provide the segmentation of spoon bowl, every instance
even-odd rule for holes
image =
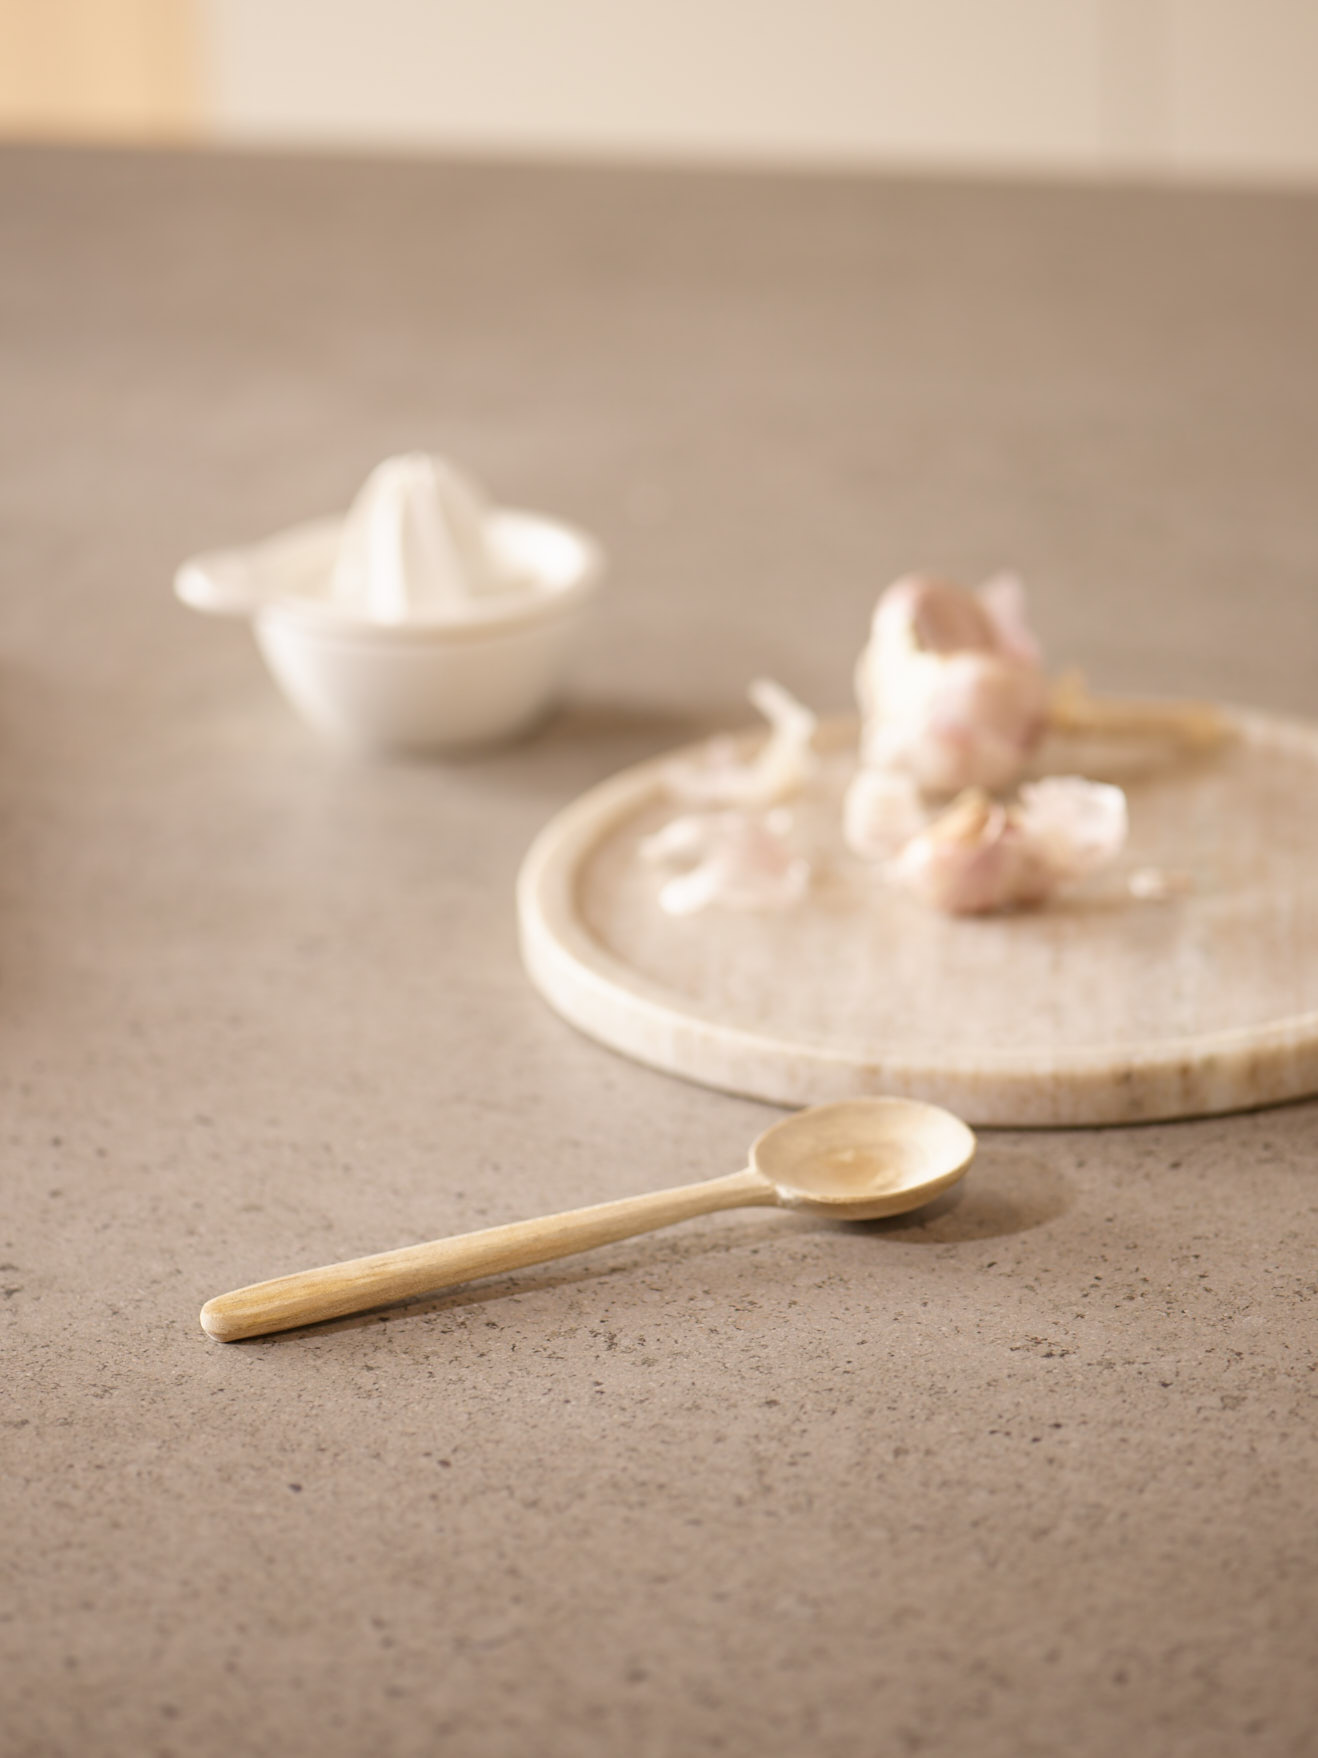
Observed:
[[[847,1099],[798,1113],[772,1126],[755,1141],[744,1170],[711,1180],[390,1251],[270,1280],[211,1299],[201,1310],[201,1327],[216,1340],[229,1341],[284,1330],[424,1295],[474,1279],[566,1256],[716,1211],[747,1206],[779,1206],[853,1221],[907,1212],[927,1203],[963,1176],[974,1154],[975,1138],[965,1123],[937,1107],[904,1098]]]
[[[898,1214],[924,1205],[961,1178],[975,1154],[975,1136],[960,1119],[937,1106],[896,1097],[839,1101],[796,1113],[771,1126],[751,1147],[750,1166],[771,1185],[781,1206],[831,1215],[839,1219],[863,1220]]]

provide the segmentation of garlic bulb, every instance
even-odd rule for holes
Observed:
[[[1026,622],[1023,587],[1013,576],[999,576],[974,593],[938,580],[913,576],[898,581],[883,594],[873,616],[871,638],[857,665],[856,689],[864,721],[861,744],[862,765],[906,773],[926,792],[947,795],[973,786],[995,791],[1012,786],[1044,731],[1049,697],[1038,646]]]
[[[770,723],[770,734],[753,758],[745,760],[739,756],[737,742],[727,738],[711,741],[698,757],[670,764],[665,776],[669,793],[681,802],[692,805],[737,807],[743,809],[769,808],[799,792],[816,768],[812,743],[817,724],[816,716],[773,680],[759,679],[749,687],[751,701]]]
[[[1128,821],[1125,794],[1118,788],[1073,777],[1053,777],[1025,786],[1017,803],[1005,806],[978,789],[968,790],[907,844],[888,870],[893,878],[932,906],[951,914],[974,914],[1040,903],[1058,887],[1114,859],[1125,843]]]
[[[685,866],[686,870],[665,881],[659,892],[660,907],[669,915],[689,915],[715,904],[742,910],[769,910],[789,907],[804,895],[810,880],[810,863],[792,852],[786,839],[792,815],[780,810],[762,816],[738,811],[686,815],[675,819],[640,844],[640,856],[649,864]]]

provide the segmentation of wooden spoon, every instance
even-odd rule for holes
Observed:
[[[752,1144],[748,1168],[725,1177],[381,1253],[260,1283],[210,1300],[201,1310],[201,1326],[211,1337],[226,1342],[297,1327],[424,1295],[453,1285],[573,1254],[707,1213],[744,1206],[775,1205],[854,1221],[898,1214],[924,1205],[963,1176],[975,1152],[975,1137],[966,1125],[945,1110],[910,1099],[854,1099],[802,1111],[773,1125]]]

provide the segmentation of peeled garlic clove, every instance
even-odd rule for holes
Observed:
[[[811,747],[818,719],[777,683],[762,678],[750,685],[750,699],[771,724],[770,735],[751,760],[740,759],[735,742],[725,739],[712,742],[698,758],[670,765],[665,777],[669,793],[683,803],[751,809],[770,807],[800,791],[814,771],[816,761]]]

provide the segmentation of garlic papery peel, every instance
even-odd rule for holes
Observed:
[[[741,757],[734,739],[713,740],[698,757],[671,764],[665,773],[669,794],[684,804],[734,807],[749,810],[768,808],[798,793],[814,771],[816,761],[812,747],[817,717],[777,683],[762,678],[751,685],[748,693],[753,704],[770,723],[770,734],[750,761]]]
[[[659,894],[660,907],[668,914],[682,917],[714,905],[743,910],[775,910],[789,907],[805,895],[810,879],[810,863],[792,852],[786,839],[791,823],[791,814],[779,810],[765,815],[730,811],[715,813],[693,814],[677,818],[641,843],[639,853],[649,865],[684,864],[688,869],[663,882]]]
[[[1009,815],[1026,840],[1043,852],[1060,882],[1076,878],[1115,859],[1125,845],[1129,826],[1127,799],[1121,788],[1072,776],[1044,778],[1021,787],[1018,804],[1009,808]]]
[[[843,804],[843,832],[845,841],[852,852],[866,860],[885,860],[896,853],[925,826],[930,816],[917,785],[911,776],[901,771],[865,766],[858,769],[847,789]]]
[[[1036,666],[1043,660],[1039,642],[1028,622],[1026,593],[1022,581],[1014,573],[1004,572],[992,577],[978,588],[976,596],[992,624],[996,645],[999,652]]]
[[[1013,785],[1047,726],[1048,691],[1037,644],[1026,620],[1023,588],[1013,576],[998,576],[976,594],[949,583],[913,575],[896,583],[882,595],[873,618],[871,638],[857,665],[856,690],[864,720],[860,754],[865,765],[903,771],[928,793],[946,794],[977,786],[996,791]]]
[[[976,914],[1038,904],[1059,887],[1113,860],[1125,844],[1128,822],[1125,794],[1118,788],[1073,777],[1048,778],[1022,789],[1020,801],[1008,807],[979,790],[968,790],[907,845],[889,868],[890,875],[931,906],[952,914]]]
[[[482,491],[448,461],[432,454],[414,453],[385,460],[369,475],[346,516],[331,582],[331,596],[338,605],[376,622],[393,623],[460,612],[474,598],[517,585],[501,567],[488,539],[489,509]]]
[[[1194,880],[1192,875],[1181,870],[1152,867],[1142,867],[1131,873],[1128,882],[1128,889],[1132,897],[1141,901],[1162,903],[1188,894],[1194,890]]]

